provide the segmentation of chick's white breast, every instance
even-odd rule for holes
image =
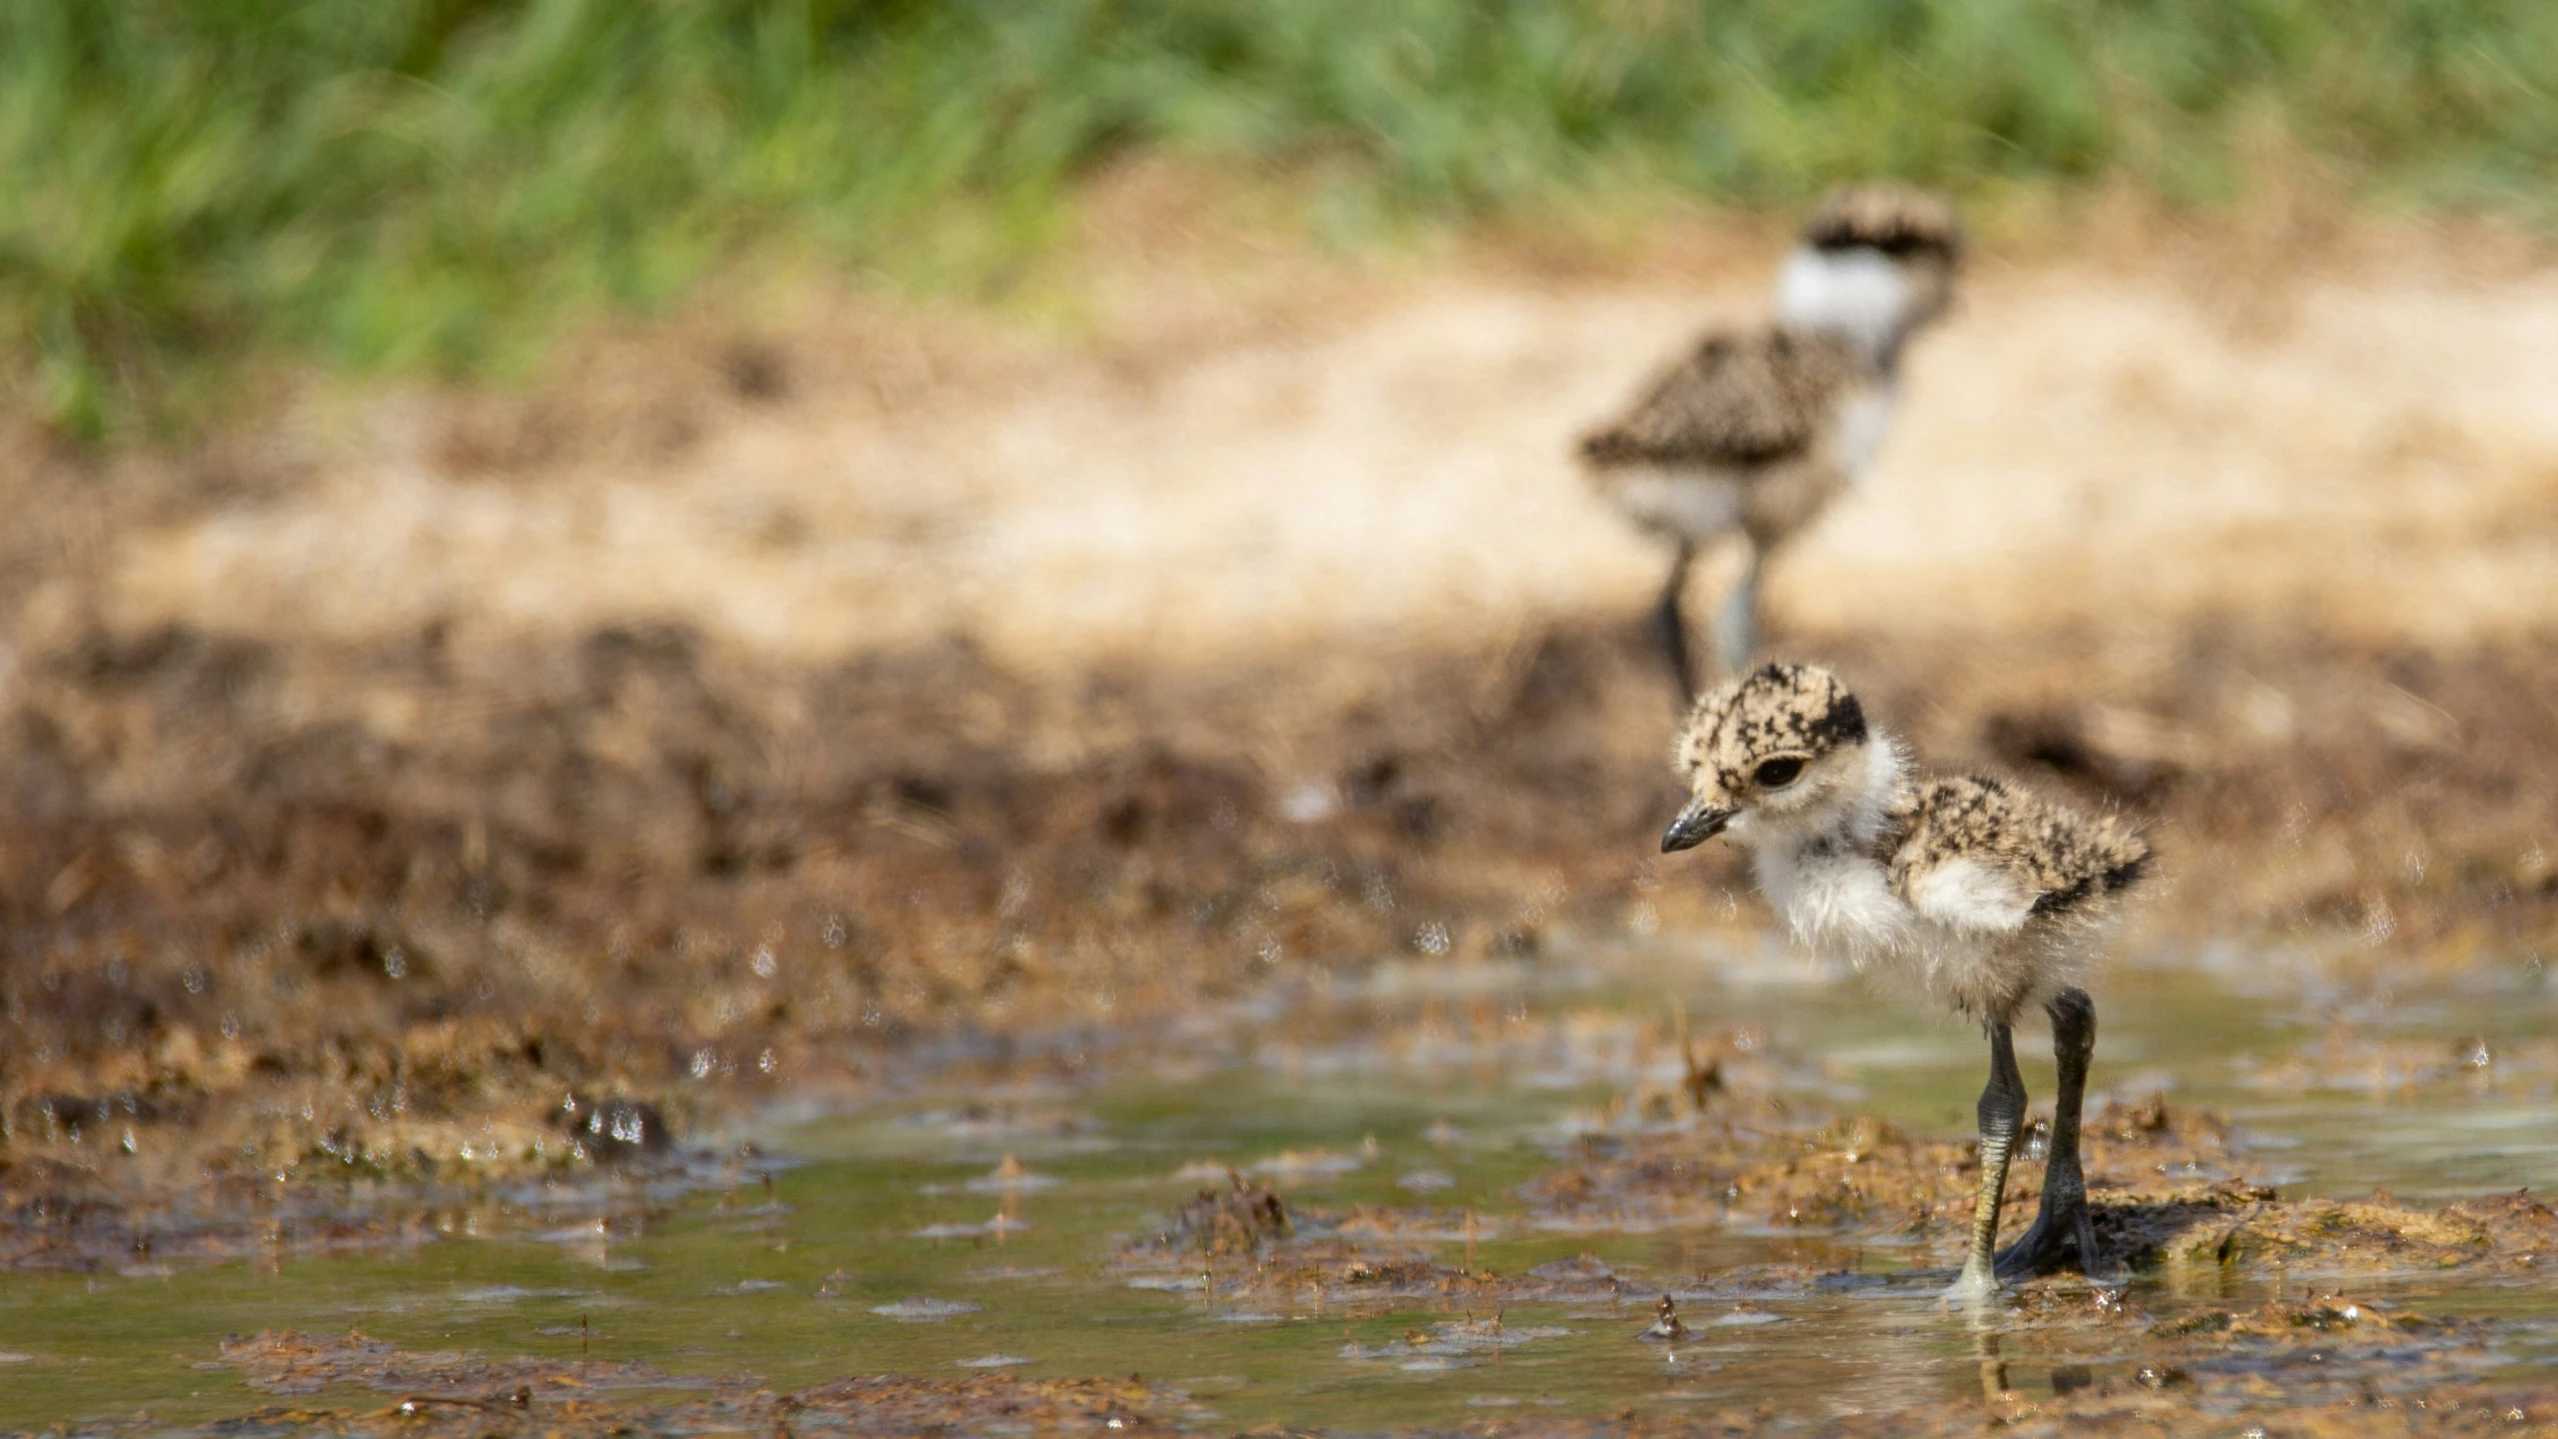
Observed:
[[[1621,511],[1639,526],[1664,534],[1696,540],[1710,539],[1736,528],[1742,510],[1742,480],[1737,476],[1705,465],[1685,466],[1648,466],[1633,468],[1612,479],[1612,498]]]

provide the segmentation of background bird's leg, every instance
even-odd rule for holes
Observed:
[[[2096,1251],[2080,1152],[2081,1115],[2087,1071],[2096,1036],[2092,1000],[2082,989],[2064,989],[2046,1006],[2052,1022],[2058,1081],[2054,1122],[2049,1144],[2046,1177],[2036,1220],[2026,1234],[1999,1258],[1998,1271],[2002,1277],[2021,1277],[2051,1266],[2065,1246],[2076,1246],[2082,1271],[2096,1279],[2111,1271]]]
[[[1685,587],[1695,555],[1694,543],[1683,539],[1678,542],[1670,572],[1654,618],[1661,642],[1667,654],[1679,694],[1679,703],[1683,710],[1698,694],[1698,677],[1691,658],[1682,601]]]
[[[1757,626],[1763,554],[1756,541],[1745,542],[1744,566],[1714,611],[1713,637],[1715,652],[1712,659],[1720,675],[1742,673],[1758,646]]]
[[[2011,1027],[2002,1021],[1988,1026],[1992,1052],[1992,1073],[1978,1103],[1980,1178],[1971,1242],[1964,1269],[1953,1290],[1956,1297],[1984,1298],[1996,1290],[1995,1248],[2003,1188],[2015,1140],[2026,1106],[2026,1094],[2014,1056]]]

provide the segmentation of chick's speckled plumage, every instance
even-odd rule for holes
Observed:
[[[1765,562],[1871,472],[1894,410],[1900,357],[1910,336],[1945,313],[1951,302],[1961,238],[1951,205],[1936,197],[1894,186],[1864,186],[1836,193],[1816,213],[1774,278],[1775,325],[1710,330],[1680,359],[1647,381],[1629,406],[1579,438],[1578,452],[1593,488],[1640,530],[1671,543],[1672,561],[1656,611],[1681,700],[1696,692],[1683,589],[1701,549],[1740,540],[1745,562],[1715,611],[1712,652],[1718,669],[1737,669],[1757,650],[1760,572]]]
[[[1843,338],[1771,328],[1756,331],[1708,334],[1689,355],[1663,373],[1622,416],[1582,438],[1581,453],[1594,466],[1765,463],[1809,450],[1818,441],[1821,424],[1840,397],[1864,381],[1853,347]]]
[[[1804,944],[1918,988],[1937,1003],[1982,1022],[1991,1053],[1990,1077],[1975,1110],[1981,1131],[1975,1207],[1965,1262],[1948,1296],[1974,1302],[2071,1256],[2091,1279],[2112,1273],[2093,1228],[2079,1148],[2080,1115],[2095,1038],[2094,1004],[2081,982],[2117,896],[2140,880],[2151,855],[2146,843],[2111,816],[2090,818],[1995,778],[1912,774],[1897,746],[1868,726],[1861,703],[1833,676],[1812,667],[1768,663],[1700,698],[1676,753],[1692,797],[1661,839],[1669,853],[1726,833],[1750,850],[1758,886]],[[2022,1010],[2039,1000],[2051,1018],[2058,1089],[2035,1220],[2012,1246],[1998,1248],[2003,1192],[2028,1108],[2011,1032]]]
[[[1962,244],[1952,205],[1938,197],[1899,186],[1855,186],[1833,193],[1813,216],[1777,284],[1778,323],[1714,328],[1648,381],[1621,412],[1581,435],[1577,450],[1595,487],[1641,528],[1686,546],[1738,533],[1764,556],[1804,529],[1869,470],[1893,409],[1899,353],[1910,333],[1943,313]]]
[[[2077,984],[2114,899],[2142,879],[2152,853],[2146,842],[2115,816],[2089,817],[1998,778],[1912,773],[1894,742],[1870,729],[1860,701],[1830,673],[1808,666],[1768,664],[1701,697],[1678,743],[1676,761],[1700,808],[1731,816],[1729,835],[1752,850],[1759,886],[1803,942],[1862,968],[1910,974],[1936,999],[1959,1011],[2005,1024],[2025,1005]],[[1770,760],[1802,762],[1765,771]]]
[[[1739,793],[1762,760],[1783,756],[1821,757],[1844,745],[1864,742],[1869,734],[1861,703],[1835,677],[1818,668],[1768,663],[1741,680],[1728,683],[1699,698],[1678,740],[1675,762],[1682,772],[1692,776],[1709,768],[1727,793]]]
[[[2013,874],[2028,895],[2033,915],[2059,915],[2128,888],[2140,878],[2152,854],[2148,843],[2112,815],[2086,818],[1992,777],[1954,775],[1908,779],[1886,809],[1897,841],[1888,858],[1888,878],[1895,892],[1908,896],[1917,880],[1959,860],[1987,861]]]

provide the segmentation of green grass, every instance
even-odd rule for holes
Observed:
[[[563,325],[672,303],[708,274],[775,263],[882,273],[902,285],[995,290],[1056,237],[1077,176],[1131,148],[1319,174],[1349,213],[1438,219],[1555,214],[1634,193],[1793,204],[1838,176],[1888,172],[1965,190],[2124,175],[2176,201],[2226,200],[2242,188],[2246,148],[2271,134],[2323,160],[2352,187],[2423,204],[2545,212],[2546,167],[2558,150],[2558,7],[2541,0],[1124,0],[813,0],[755,6],[716,0],[10,0],[0,11],[0,376],[66,433],[112,435],[249,360],[471,375],[520,370]]]

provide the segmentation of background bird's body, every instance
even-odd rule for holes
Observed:
[[[1958,1288],[1973,1295],[1989,1293],[1998,1278],[2034,1272],[2073,1247],[2084,1269],[2098,1265],[2077,1147],[2079,1107],[2094,1039],[2094,1011],[2082,981],[2119,896],[2141,878],[2151,856],[2147,843],[2112,817],[2082,815],[1992,777],[1915,774],[1893,741],[1869,728],[1857,699],[1825,671],[1771,663],[1700,698],[1679,742],[1677,762],[1690,784],[1692,799],[1662,839],[1665,852],[1686,849],[1724,832],[1750,850],[1760,891],[1806,946],[1882,977],[1908,981],[1935,1001],[1981,1022],[1992,1043],[1992,1076],[1980,1102],[1982,1185],[1972,1245]],[[2012,1052],[2011,1026],[2031,1003],[2052,1016],[2061,1088],[2042,1203],[2033,1229],[2003,1256],[1994,1250],[2004,1176],[2026,1102]]]
[[[1890,412],[1891,386],[1842,336],[1780,328],[1709,335],[1688,358],[1660,377],[1642,401],[1616,424],[1585,439],[1582,452],[1594,467],[1594,483],[1636,526],[1680,545],[1699,546],[1738,531],[1761,549],[1772,549],[1807,524],[1840,490],[1857,481],[1878,447]]]
[[[1699,552],[1735,535],[1746,543],[1745,568],[1715,618],[1713,647],[1718,665],[1735,670],[1756,645],[1757,584],[1763,561],[1868,473],[1897,400],[1897,362],[1910,333],[1945,309],[1961,240],[1949,207],[1934,197],[1886,186],[1842,191],[1816,212],[1798,249],[1779,273],[1775,325],[1708,332],[1691,353],[1658,376],[1622,415],[1584,436],[1579,450],[1597,488],[1638,528],[1670,541],[1674,557],[1659,616],[1683,702],[1694,690],[1698,675],[1688,656],[1682,593],[1689,567]]]

